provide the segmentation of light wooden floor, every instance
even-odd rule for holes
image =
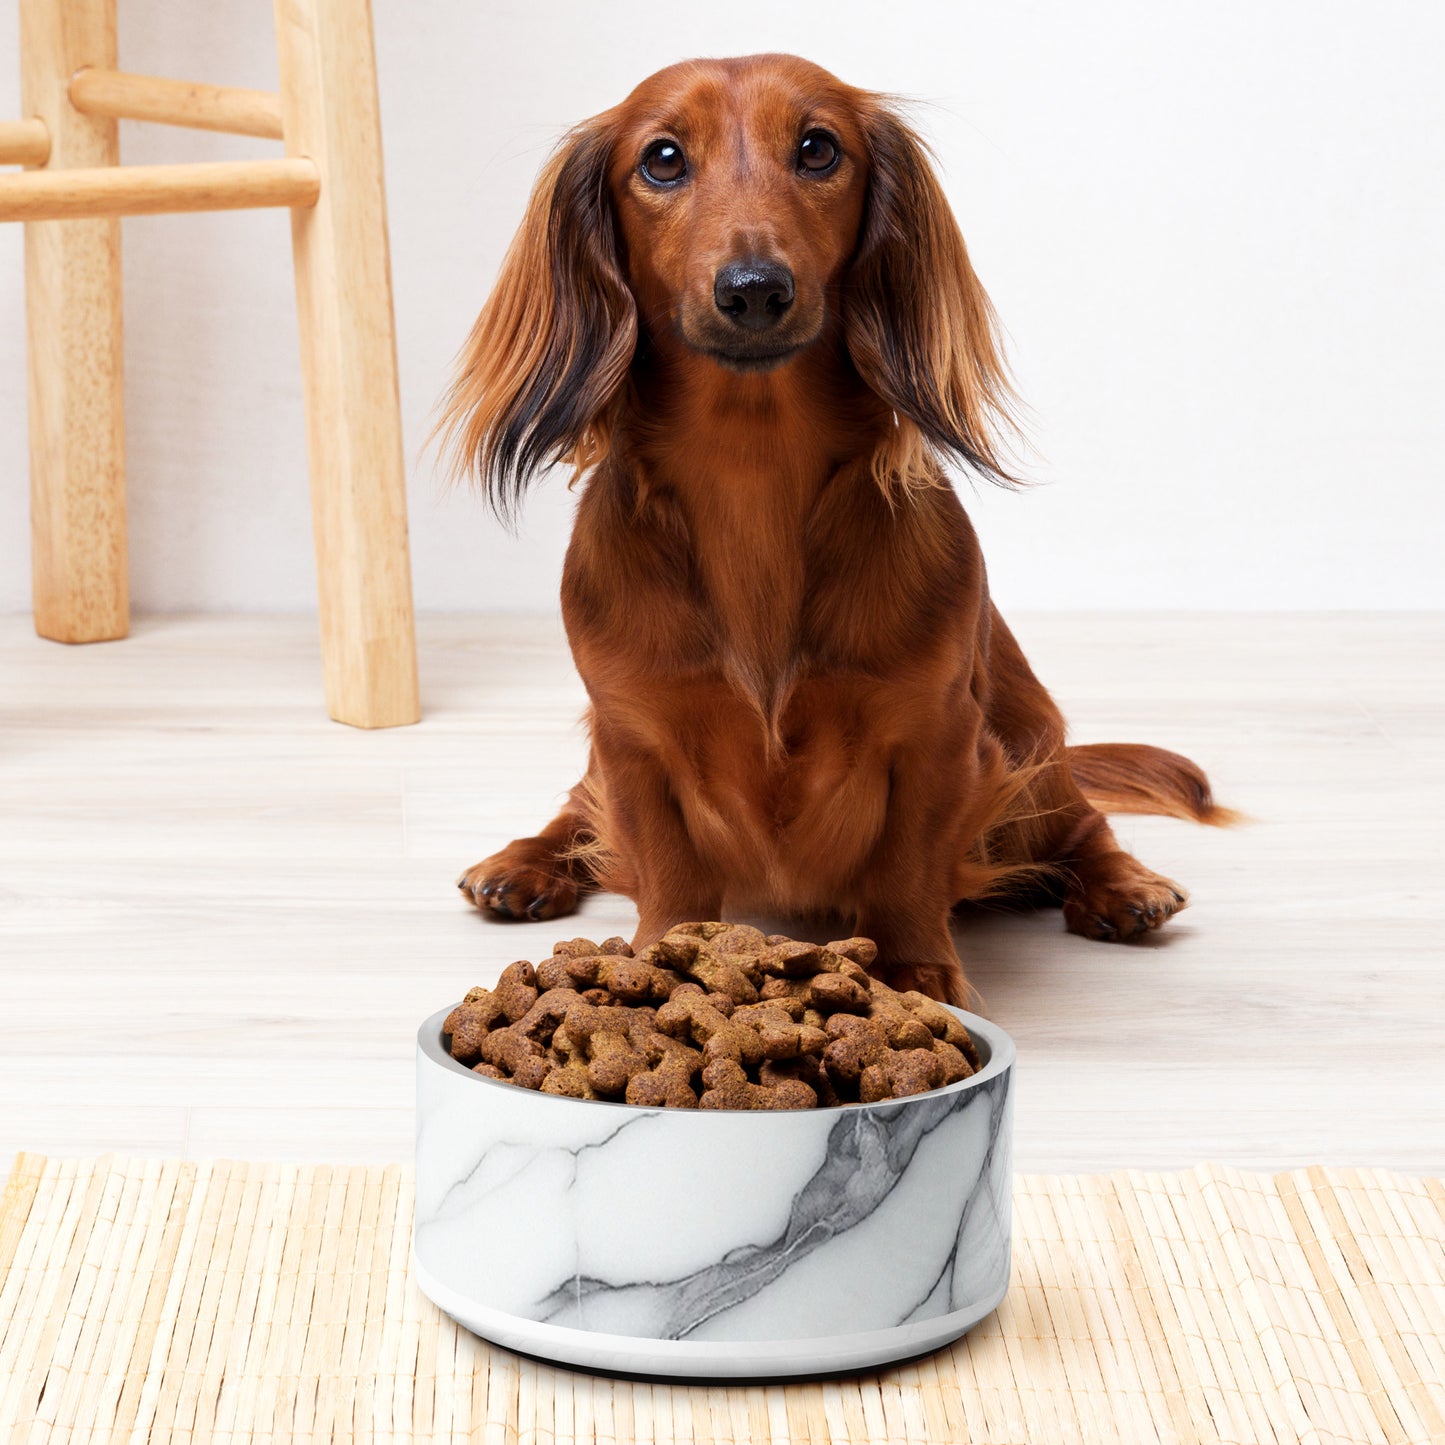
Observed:
[[[631,931],[631,905],[615,896],[589,899],[578,919],[539,925],[491,924],[464,907],[452,884],[462,867],[546,818],[582,764],[581,691],[555,622],[489,616],[422,620],[423,722],[415,728],[363,734],[325,720],[314,625],[309,619],[142,619],[128,642],[73,649],[36,640],[25,617],[0,618],[0,1149],[360,1160],[402,1159],[411,1148],[412,1036],[419,1019],[517,957],[538,957],[554,937]],[[1206,1159],[1274,1169],[1320,1160],[1445,1173],[1445,618],[1422,616],[1173,616],[1013,618],[1037,669],[1065,705],[1077,740],[1145,740],[1187,751],[1211,769],[1220,797],[1258,820],[1223,833],[1165,820],[1120,820],[1145,860],[1191,887],[1194,906],[1154,944],[1131,949],[1066,936],[1057,913],[968,920],[957,940],[991,1013],[1019,1042],[1016,1164],[1030,1171],[1182,1166]]]

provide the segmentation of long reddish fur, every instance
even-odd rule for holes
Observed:
[[[999,441],[1011,398],[990,305],[922,144],[886,98],[853,89],[791,56],[677,66],[645,83],[626,103],[574,130],[547,167],[466,350],[443,420],[463,469],[475,471],[505,516],[539,468],[562,460],[583,484],[563,577],[563,616],[590,702],[590,767],[556,820],[478,865],[462,882],[478,902],[505,916],[554,917],[588,888],[611,887],[637,900],[641,945],[680,920],[753,910],[836,915],[880,944],[879,967],[896,982],[961,1002],[967,989],[948,931],[953,904],[1011,889],[1062,902],[1070,928],[1100,938],[1136,937],[1183,905],[1183,891],[1121,850],[1100,810],[1164,813],[1212,824],[1227,821],[1195,764],[1162,749],[1125,745],[1066,746],[1064,721],[990,600],[979,544],[944,470],[951,459],[992,480],[1009,480]],[[785,367],[741,376],[680,344],[668,319],[699,237],[723,247],[739,198],[699,188],[686,238],[626,204],[636,116],[731,106],[760,134],[801,97],[830,107],[867,163],[866,185],[823,226],[798,223],[792,192],[750,191],[746,200],[797,255],[819,256],[828,312],[819,339]]]

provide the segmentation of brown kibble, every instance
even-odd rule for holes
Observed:
[[[878,950],[873,940],[861,936],[848,939],[830,942],[826,946],[831,953],[851,961],[865,970],[869,969],[877,959]]]
[[[661,1056],[650,1069],[636,1074],[628,1081],[625,1097],[628,1104],[655,1107],[698,1107],[698,1096],[691,1084],[701,1065],[701,1053],[669,1040],[673,1047],[662,1051]]]
[[[836,972],[839,960],[831,956],[823,946],[804,942],[789,941],[771,946],[760,956],[759,964],[765,974],[792,978],[814,975],[823,971]]]
[[[537,967],[520,960],[503,970],[494,989],[473,988],[447,1017],[442,1031],[453,1057],[485,1077],[576,1100],[621,1099],[643,1108],[785,1109],[866,1104],[913,1095],[969,1079],[980,1063],[974,1043],[953,1012],[919,991],[898,992],[867,972],[878,952],[870,940],[852,937],[825,946],[762,933],[749,925],[699,921],[679,925],[636,956],[623,938],[563,940]]]
[[[693,937],[706,942],[728,931],[733,925],[719,921],[704,921],[702,922],[684,922],[671,926],[663,936]]]
[[[633,1047],[630,1037],[634,1024],[631,1010],[624,1007],[596,1007],[584,1001],[573,1005],[566,1013],[565,1024],[569,1037],[580,1042],[585,1050],[587,1061],[587,1077],[592,1087],[600,1094],[611,1096],[624,1094],[629,1078],[647,1067],[647,1059]]]
[[[760,988],[760,998],[766,1001],[791,998],[806,1000],[809,995],[812,981],[810,977],[789,978],[780,976],[766,976]]]
[[[871,980],[870,999],[872,1017],[884,1023],[888,1046],[894,1049],[932,1049],[933,1032],[903,1004],[901,995],[877,978]]]
[[[762,1041],[754,1030],[734,1022],[704,998],[680,992],[658,1010],[656,1025],[659,1031],[676,1038],[688,1038],[703,1048],[704,1059],[710,1060],[722,1057],[734,1058],[747,1066],[757,1066],[764,1056]]]
[[[946,1007],[918,991],[910,990],[897,995],[900,1003],[928,1027],[933,1035],[957,1048],[965,1056],[974,1072],[980,1067],[980,1060],[973,1042],[966,1029]]]
[[[826,1035],[830,1040],[823,1053],[824,1062],[835,1079],[858,1081],[867,1067],[880,1063],[889,1050],[883,1025],[880,1020],[839,1013],[828,1019]]]
[[[677,983],[677,976],[669,971],[662,970],[641,959],[599,954],[567,959],[567,972],[575,987],[604,987],[620,1002],[665,1001]]]
[[[539,990],[544,992],[561,987],[575,987],[567,968],[572,956],[555,953],[535,966]]]
[[[813,1091],[819,1107],[834,1107],[841,1102],[833,1082],[820,1057],[814,1054],[804,1054],[794,1058],[777,1060],[771,1059],[765,1060],[759,1069],[759,1083],[765,1086],[776,1086],[789,1079],[801,1081]]]
[[[469,997],[449,1014],[443,1025],[443,1033],[451,1036],[450,1049],[452,1056],[462,1063],[470,1062],[480,1056],[482,1043],[489,1032],[501,1022],[504,1017],[500,1002],[487,990],[472,990],[473,994],[481,993],[479,997]]]
[[[816,1107],[817,1097],[813,1090],[799,1080],[785,1078],[770,1086],[751,1083],[740,1063],[731,1059],[717,1059],[703,1070],[704,1092],[700,1100],[700,1107],[706,1109],[786,1110]]]
[[[846,1012],[856,1014],[864,1014],[869,1008],[870,992],[853,979],[839,973],[821,973],[809,980],[808,1002],[822,1013]]]
[[[553,954],[557,956],[574,957],[594,955],[601,951],[599,946],[591,940],[579,937],[571,940],[561,941],[553,945]]]
[[[708,941],[716,952],[729,955],[752,955],[760,953],[767,947],[767,940],[760,930],[748,925],[736,924],[727,927]]]
[[[484,1061],[501,1068],[518,1083],[537,1074],[533,1063],[546,1062],[542,1046],[536,1041],[524,1035],[514,1025],[491,1031],[482,1042],[481,1054]],[[542,1075],[537,1075],[537,1083],[524,1083],[524,1087],[538,1087]]]
[[[781,997],[760,1000],[757,1004],[742,1005],[734,1009],[732,1016],[739,1021],[746,1022],[760,1018],[781,1015],[796,1023],[802,1021],[806,1006],[803,998],[795,995],[785,995]]]
[[[736,1003],[755,1002],[758,997],[757,988],[737,962],[716,953],[701,939],[690,935],[671,933],[638,956],[653,964],[685,975],[711,992],[724,993]]]
[[[897,1098],[930,1091],[941,1086],[943,1082],[944,1066],[942,1059],[930,1049],[919,1048],[895,1051],[881,1064],[889,1086],[889,1096]]]
[[[553,1067],[541,1084],[541,1092],[578,1099],[595,1099],[600,1097],[591,1085],[586,1064],[576,1058],[564,1064]]]
[[[518,1032],[545,1045],[550,1043],[557,1028],[564,1021],[568,1007],[580,1000],[580,995],[572,988],[558,987],[539,994],[529,1011],[514,1026]]]
[[[538,997],[537,976],[533,965],[525,959],[508,965],[502,972],[493,992],[509,1022],[516,1022],[526,1015]]]
[[[943,1073],[941,1084],[945,1086],[954,1083],[971,1076],[976,1071],[962,1051],[945,1040],[936,1038],[931,1050],[941,1061]]]

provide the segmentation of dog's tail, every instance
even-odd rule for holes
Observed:
[[[1243,821],[1243,815],[1215,803],[1207,775],[1192,761],[1171,751],[1143,744],[1092,744],[1066,748],[1066,760],[1072,776],[1087,800],[1101,812],[1164,815],[1213,826],[1228,826]]]

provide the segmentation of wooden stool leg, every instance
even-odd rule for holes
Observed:
[[[111,218],[26,223],[26,267],[34,609],[36,632],[45,637],[74,644],[126,636],[129,614],[125,514],[123,383],[119,220]],[[25,115],[42,117],[50,133],[50,167],[115,166],[118,162],[117,122],[81,114],[71,107],[66,90],[71,76],[80,66],[116,66],[115,0],[20,0],[22,93]]]
[[[327,705],[333,718],[367,728],[412,723],[419,715],[406,511],[405,481],[371,17],[367,0],[275,0],[286,152],[310,158],[320,170],[321,192],[316,206],[291,212],[305,395]]]

